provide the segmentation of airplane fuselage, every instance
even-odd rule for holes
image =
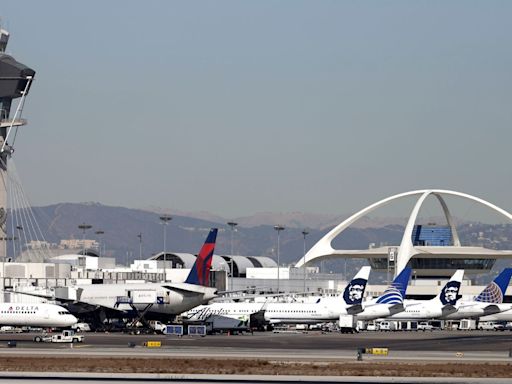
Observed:
[[[154,314],[166,316],[170,316],[177,315],[192,308],[207,302],[216,296],[216,288],[205,287],[184,283],[148,283],[146,284],[98,284],[78,286],[76,288],[77,300],[84,303],[94,306],[100,306],[105,308],[128,312],[133,311],[132,304],[137,310],[142,310],[149,306],[148,314]]]
[[[0,303],[0,325],[24,326],[43,327],[68,327],[74,324],[78,321],[76,317],[70,314],[68,310],[58,305],[41,303],[33,304],[7,303]]]
[[[347,308],[338,302],[336,307],[320,303],[284,303],[280,302],[264,303],[216,303],[200,306],[193,309],[184,314],[188,319],[200,321],[205,320],[210,316],[216,315],[235,318],[242,320],[259,311],[263,311],[265,321],[271,323],[286,323],[295,324],[299,323],[303,324],[337,320],[343,314],[347,314]]]
[[[443,316],[439,317],[440,319],[449,320],[459,320],[469,318],[479,318],[485,316],[498,314],[511,309],[511,304],[499,304],[479,302],[473,301],[468,302],[462,302],[457,305],[457,311]]]

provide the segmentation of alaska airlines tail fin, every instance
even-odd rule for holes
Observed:
[[[369,276],[370,271],[371,267],[367,266],[363,266],[350,282],[347,285],[343,293],[343,299],[347,305],[357,305],[362,303],[363,298]]]
[[[216,228],[212,228],[209,233],[205,242],[201,249],[191,270],[185,282],[186,283],[204,286],[209,286],[209,274],[212,262],[215,245],[218,229]]]
[[[457,270],[450,279],[445,285],[441,291],[433,300],[440,302],[443,306],[448,305],[455,305],[458,299],[458,296],[464,274],[464,270]]]
[[[512,268],[506,268],[479,294],[474,300],[478,302],[491,303],[503,303],[503,299],[505,295],[506,290],[509,284],[512,274]]]
[[[379,304],[402,304],[406,294],[406,291],[411,274],[412,270],[410,267],[406,267],[398,274],[388,288],[384,292],[381,296],[378,297],[376,303]]]

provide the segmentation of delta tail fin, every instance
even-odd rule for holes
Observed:
[[[504,296],[509,283],[512,276],[512,268],[506,268],[473,300],[478,302],[491,303],[495,303],[499,304],[503,303]]]
[[[440,302],[443,306],[450,305],[455,305],[459,297],[459,293],[464,274],[464,270],[457,270],[450,279],[445,285],[441,291],[433,300]]]
[[[360,305],[362,302],[364,296],[364,292],[366,288],[371,268],[370,266],[363,266],[350,282],[347,285],[343,293],[343,299],[347,305],[351,306],[354,305]]]
[[[209,233],[204,244],[201,249],[191,270],[185,282],[186,283],[204,286],[209,286],[209,277],[215,246],[216,239],[218,230],[217,228],[212,228]]]
[[[403,304],[403,300],[405,299],[406,291],[411,274],[412,270],[410,267],[406,267],[398,274],[388,288],[386,289],[382,295],[378,297],[376,303],[379,304]]]

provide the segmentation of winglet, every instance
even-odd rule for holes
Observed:
[[[506,290],[509,284],[512,274],[512,268],[506,268],[479,294],[474,300],[478,302],[493,303],[503,303],[503,299],[505,295]]]
[[[218,229],[216,228],[212,228],[209,233],[205,242],[201,249],[191,270],[185,282],[186,283],[204,286],[209,286],[209,274],[212,262],[215,245]]]
[[[464,274],[464,270],[457,270],[450,279],[445,285],[439,294],[432,300],[436,300],[442,303],[442,305],[455,305],[459,297],[458,296]]]
[[[343,293],[343,298],[346,304],[350,305],[354,305],[361,304],[362,302],[368,279],[371,267],[367,266],[363,266],[350,282],[347,285]]]
[[[378,297],[376,303],[381,304],[402,304],[406,294],[406,291],[411,274],[412,270],[410,267],[406,267],[398,274],[388,288],[387,288],[382,295]]]

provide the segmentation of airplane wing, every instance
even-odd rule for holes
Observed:
[[[363,308],[361,304],[357,304],[350,306],[346,308],[347,314],[353,315],[356,314],[361,313],[363,310]]]
[[[209,290],[214,290],[216,289],[192,284],[185,283],[168,283],[170,284],[162,285],[162,287],[167,289],[171,291],[176,291],[176,292],[192,294],[202,295]]]
[[[398,303],[396,304],[392,304],[389,308],[389,309],[391,312],[398,311],[404,311],[405,309],[403,303]]]

